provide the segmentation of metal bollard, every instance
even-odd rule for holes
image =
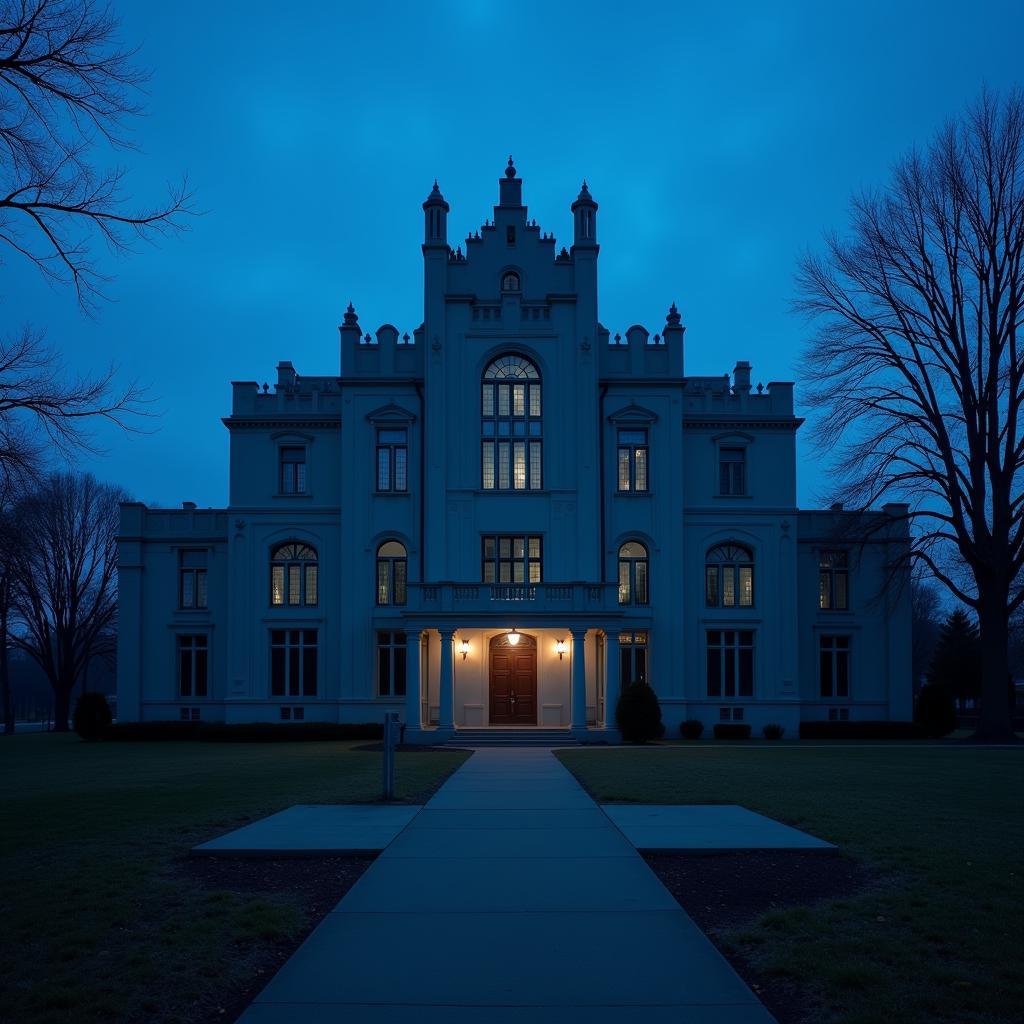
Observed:
[[[394,748],[399,727],[398,712],[387,712],[384,718],[383,747],[383,800],[394,800]]]

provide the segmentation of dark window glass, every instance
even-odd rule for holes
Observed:
[[[179,695],[183,697],[204,697],[208,695],[208,637],[204,635],[178,636],[177,645],[179,688]]]
[[[819,607],[823,610],[848,610],[848,555],[846,551],[822,551],[819,556]]]
[[[183,609],[205,609],[207,605],[207,550],[185,550],[179,554],[179,607]]]
[[[706,674],[707,696],[712,697],[753,697],[754,673],[754,632],[747,630],[707,630],[706,635]]]
[[[746,453],[744,448],[723,448],[719,448],[719,480],[720,494],[727,496],[746,495],[745,475]]]
[[[280,447],[280,478],[279,485],[281,494],[305,494],[307,489],[306,466],[306,448],[300,446]]]
[[[377,632],[377,695],[383,697],[404,696],[406,692],[406,668],[407,664],[406,635],[405,631]]]
[[[620,685],[624,687],[631,683],[648,683],[647,671],[648,657],[648,632],[625,632],[619,634],[620,652]]]
[[[850,697],[850,636],[822,635],[819,640],[819,673],[820,695],[827,698]]]
[[[318,685],[318,632],[314,630],[272,630],[270,634],[271,644],[270,658],[271,696],[294,697],[299,696],[316,697]]]

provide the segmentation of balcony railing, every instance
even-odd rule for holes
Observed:
[[[618,586],[613,583],[596,584],[592,583],[481,584],[445,583],[409,584],[406,610],[483,612],[517,608],[531,612],[563,611],[568,612],[597,612],[618,610]]]

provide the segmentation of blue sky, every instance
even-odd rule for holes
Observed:
[[[230,379],[272,381],[277,361],[291,358],[300,373],[337,373],[337,324],[351,299],[366,330],[388,321],[409,332],[421,321],[421,204],[436,176],[450,204],[449,237],[459,240],[490,216],[504,162],[513,153],[531,215],[562,244],[572,234],[569,206],[585,176],[600,207],[600,318],[613,334],[636,322],[658,331],[673,300],[684,314],[687,373],[720,375],[741,358],[752,360],[754,381],[793,380],[807,325],[790,313],[795,259],[828,229],[844,227],[850,194],[884,183],[893,162],[976,96],[983,82],[1005,91],[1019,75],[1024,6],[1018,2],[923,3],[672,4],[459,2],[374,4],[115,0],[125,43],[141,45],[139,61],[151,70],[146,116],[133,126],[138,151],[121,155],[130,192],[143,206],[185,172],[205,213],[186,233],[102,264],[116,278],[95,321],[82,317],[70,292],[51,288],[12,253],[1,253],[0,294],[7,325],[30,321],[43,328],[76,373],[117,364],[122,379],[148,383],[157,414],[143,435],[98,431],[105,454],[79,463],[149,503],[219,505],[227,500],[227,434],[219,419],[230,411]],[[809,506],[828,495],[828,482],[804,425],[799,500]]]

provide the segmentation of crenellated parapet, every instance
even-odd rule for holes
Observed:
[[[676,379],[682,378],[684,371],[684,353],[683,338],[686,330],[681,324],[681,318],[674,302],[667,315],[665,325],[660,332],[652,334],[642,325],[634,324],[623,333],[612,334],[600,324],[598,331],[602,376],[609,378],[650,377]]]
[[[375,378],[420,379],[423,374],[422,327],[411,333],[401,333],[392,324],[383,324],[372,334],[361,329],[354,307],[350,302],[339,329],[340,339],[340,376],[346,379],[371,379]]]

